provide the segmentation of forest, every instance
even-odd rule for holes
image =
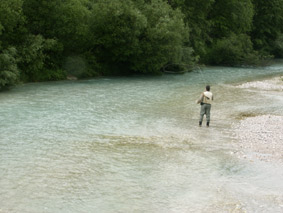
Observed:
[[[62,80],[70,76],[78,78],[87,78],[110,75],[153,74],[160,74],[163,67],[169,64],[185,65],[203,64],[229,66],[256,66],[269,59],[283,57],[283,0],[149,0],[1,0],[0,7],[0,90],[8,88],[21,82],[32,82]]]

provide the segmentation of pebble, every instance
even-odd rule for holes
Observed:
[[[259,81],[249,82],[236,86],[236,88],[246,88],[244,89],[250,88],[254,88],[262,90],[270,90],[283,91],[282,78],[283,77],[276,77],[276,78],[269,80]]]
[[[243,150],[243,154],[239,154],[239,157],[243,158],[247,158],[251,153],[258,153],[255,157],[261,160],[268,161],[275,160],[283,163],[283,140],[282,142],[283,134],[283,116],[277,115],[266,114],[253,117],[248,117],[242,120],[238,123],[233,126],[236,132],[235,136],[237,149]],[[283,91],[283,84],[282,77],[279,77],[269,80],[251,82],[245,83],[235,87],[240,88],[256,88],[261,90],[278,91]]]

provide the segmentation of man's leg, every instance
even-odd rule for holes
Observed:
[[[206,104],[206,109],[205,110],[206,116],[207,126],[209,126],[210,120],[210,115],[211,105],[210,104]]]
[[[200,115],[199,122],[199,126],[201,126],[202,125],[203,117],[205,113],[205,104],[201,105]]]

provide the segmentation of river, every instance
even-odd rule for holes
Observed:
[[[238,88],[237,85],[250,81],[265,79],[283,74],[283,62],[277,62],[267,67],[261,68],[242,68],[208,67],[181,75],[146,76],[101,78],[88,80],[22,84],[0,95],[0,213],[30,213],[79,212],[83,213],[94,212],[104,213],[127,212],[283,212],[283,175],[282,164],[243,159],[234,155],[236,139],[232,127],[243,113],[283,115],[282,102],[264,94],[255,95],[255,91]],[[212,115],[210,128],[198,127],[199,107],[195,102],[204,89],[206,84],[210,84],[215,100],[211,110]]]

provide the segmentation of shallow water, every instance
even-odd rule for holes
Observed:
[[[44,213],[63,212],[283,212],[283,166],[275,162],[269,163],[239,159],[234,155],[235,149],[232,145],[235,141],[231,125],[239,121],[239,115],[246,113],[266,113],[282,115],[282,99],[277,91],[268,95],[252,89],[241,89],[234,86],[247,81],[258,80],[283,74],[283,63],[279,62],[265,68],[233,68],[211,67],[182,75],[168,75],[153,77],[134,77],[106,78],[82,81],[27,84],[21,85],[0,95],[0,212]],[[212,108],[211,128],[198,128],[199,105],[194,103],[207,83],[211,84],[212,91],[215,96],[215,102]]]

